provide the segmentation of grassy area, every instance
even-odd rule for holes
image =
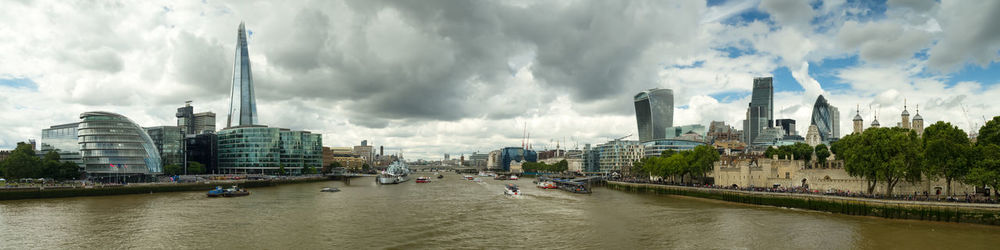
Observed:
[[[89,196],[95,196],[137,194],[172,192],[199,191],[207,191],[219,186],[238,185],[242,187],[248,188],[272,186],[285,184],[327,181],[327,178],[319,177],[315,178],[278,180],[250,180],[239,182],[228,182],[196,183],[172,184],[142,185],[133,185],[109,187],[104,187],[84,188],[80,187],[72,188],[44,188],[0,189],[0,200],[36,199],[41,198],[55,198]]]
[[[802,196],[786,196],[754,193],[731,190],[704,189],[655,185],[649,185],[615,182],[608,182],[607,187],[613,189],[632,192],[650,193],[687,196],[750,204],[805,209],[850,215],[871,216],[894,219],[908,219],[932,221],[970,223],[992,225],[1000,225],[1000,209],[981,209],[962,207],[915,204],[887,204],[877,200],[867,201],[857,200],[835,199],[824,197]]]

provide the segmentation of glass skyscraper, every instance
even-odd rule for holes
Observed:
[[[162,162],[154,142],[144,129],[126,117],[118,114],[107,112],[85,112],[79,117],[83,120],[78,127],[78,140],[83,161],[87,174],[93,177],[108,177],[125,175],[134,180],[146,176],[162,173]]]
[[[746,142],[749,144],[755,140],[757,136],[762,130],[773,126],[773,77],[759,77],[754,79],[751,100],[746,114],[747,118],[744,122],[744,134]]]
[[[241,22],[238,31],[238,38],[236,48],[232,82],[230,108],[227,123],[227,127],[251,125],[258,124],[258,119],[256,107],[251,68],[248,52],[247,43],[247,38],[245,30],[244,23]]]
[[[145,129],[147,133],[153,141],[160,155],[164,165],[176,165],[183,166],[183,161],[184,157],[183,150],[183,140],[184,136],[181,131],[182,127],[172,126],[159,126],[146,128]]]
[[[648,141],[650,140],[664,138],[666,133],[665,129],[673,126],[673,108],[674,104],[673,97],[673,93],[671,89],[651,89],[639,93],[634,96],[634,101],[638,130],[638,136],[640,141]]]
[[[81,170],[84,166],[80,154],[80,146],[78,140],[78,130],[79,122],[71,123],[51,126],[50,128],[42,130],[41,144],[40,149],[40,154],[43,155],[51,151],[56,151],[60,156],[60,160],[63,161],[73,162],[80,166]]]
[[[829,104],[827,100],[820,94],[815,103],[811,119],[811,125],[816,125],[820,136],[821,140],[825,142],[839,137],[839,129],[837,128],[839,125],[839,110],[835,107]]]

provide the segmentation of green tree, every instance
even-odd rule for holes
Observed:
[[[772,158],[772,156],[776,155],[780,155],[780,150],[779,152],[778,148],[771,146],[773,147],[769,147],[766,149],[764,154],[766,158]]]
[[[554,172],[563,172],[568,171],[568,161],[564,159],[558,162],[554,165]]]
[[[926,159],[925,166],[929,171],[929,176],[938,178],[943,177],[947,183],[946,194],[952,196],[951,185],[952,181],[961,180],[969,172],[971,164],[969,160],[971,149],[971,145],[967,134],[956,126],[946,122],[940,121],[925,129],[923,136],[923,141],[925,146],[924,153]]]
[[[74,180],[80,178],[82,174],[81,174],[79,166],[75,163],[71,162],[62,162],[59,166],[59,170],[57,176],[54,178],[61,180]]]
[[[316,169],[314,166],[310,165],[306,165],[302,170],[302,173],[305,174],[314,174],[316,173]]]
[[[852,176],[864,178],[868,185],[868,194],[873,193],[878,182],[886,183],[886,195],[891,195],[894,188],[900,181],[904,180],[912,182],[918,181],[923,172],[920,142],[914,131],[900,128],[870,128],[859,134],[850,134],[834,143],[839,152],[836,157],[845,161],[845,170]]]
[[[965,182],[980,187],[990,186],[994,191],[994,193],[1000,197],[1000,173],[1000,145],[994,144],[978,144],[974,149],[974,164],[965,178]]]
[[[977,137],[977,144],[989,144],[1000,145],[1000,116],[996,116],[991,120],[987,122],[984,126],[980,128],[979,133]]]
[[[684,177],[690,173],[689,162],[686,152],[682,152],[671,155],[664,160],[663,165],[664,163],[665,172],[669,175],[677,177],[680,179],[680,183],[684,181]]]
[[[61,165],[59,152],[55,151],[48,151],[40,160],[42,169],[39,177],[54,178],[58,177]]]
[[[825,165],[828,157],[831,155],[830,151],[826,145],[824,144],[820,144],[815,147],[815,153],[817,157],[817,161],[822,165]]]
[[[286,171],[284,165],[279,165],[279,167],[278,174],[281,175],[285,175],[286,173]]]
[[[178,175],[180,175],[184,173],[183,167],[180,166],[175,164],[169,164],[165,166],[164,165],[163,170],[164,174],[171,176]]]
[[[190,174],[195,175],[202,174],[206,173],[206,169],[204,165],[198,162],[194,161],[189,161],[188,164],[188,168],[187,173]]]
[[[36,156],[32,145],[21,142],[17,144],[17,146],[3,162],[0,162],[0,168],[7,179],[14,180],[24,178],[34,178],[39,177],[43,174],[43,170],[41,166],[41,160]]]
[[[713,170],[714,163],[720,159],[720,156],[717,150],[712,146],[708,145],[698,145],[690,152],[690,159],[689,168],[692,175],[700,177],[701,182],[704,182],[707,174]]]

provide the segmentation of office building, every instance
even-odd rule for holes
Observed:
[[[502,171],[507,172],[511,171],[511,165],[512,161],[521,162],[537,162],[538,156],[536,152],[530,149],[526,150],[521,147],[506,147],[501,150],[499,160],[500,160],[498,169]]]
[[[177,165],[183,167],[184,163],[183,143],[184,137],[180,127],[176,126],[158,126],[156,127],[147,127],[145,130],[152,140],[162,160],[162,165]]]
[[[220,173],[218,166],[218,138],[216,134],[212,133],[204,133],[196,135],[190,135],[186,138],[187,162],[189,165],[193,162],[197,162],[203,165],[205,169],[205,173],[215,174]]]
[[[782,129],[783,133],[782,134],[787,136],[790,135],[799,135],[797,134],[796,125],[796,121],[793,119],[777,119],[775,122],[775,127]]]
[[[628,174],[626,172],[630,169],[633,163],[644,157],[644,148],[639,141],[617,140],[613,140],[606,143],[597,145],[599,172],[608,173],[615,172]]]
[[[236,47],[235,58],[232,81],[230,106],[227,121],[227,127],[246,126],[258,124],[258,120],[250,61],[244,23],[241,22],[238,31],[238,38]]]
[[[80,147],[78,135],[78,130],[79,122],[51,126],[50,128],[42,130],[41,144],[39,154],[44,155],[51,151],[55,151],[59,153],[61,161],[68,162],[74,162],[83,170],[84,166],[80,152]]]
[[[754,79],[752,94],[750,103],[746,113],[746,120],[744,120],[744,142],[754,142],[759,133],[766,128],[773,127],[773,77],[759,77]]]
[[[638,129],[639,140],[642,141],[664,138],[665,129],[673,126],[673,91],[670,89],[651,89],[639,93],[634,96],[634,103]]]
[[[678,138],[673,138],[671,139],[660,139],[644,142],[641,143],[643,150],[643,157],[653,157],[660,156],[663,152],[668,150],[677,151],[689,151],[700,145],[708,145],[702,140],[689,140]]]
[[[215,133],[216,129],[216,114],[212,112],[203,112],[199,113],[194,113],[194,130],[196,134],[211,133]]]
[[[703,125],[697,124],[689,124],[691,125],[676,126],[665,128],[664,137],[658,139],[672,139],[684,136],[685,135],[693,134],[697,136],[702,138],[703,141],[706,134],[706,129]]]
[[[838,138],[839,132],[839,110],[835,107],[829,104],[827,100],[821,95],[820,95],[815,102],[810,125],[816,125],[819,135],[821,141],[828,142]]]
[[[99,181],[124,180],[131,182],[150,180],[153,175],[161,174],[163,170],[162,160],[153,141],[144,129],[126,117],[118,114],[107,112],[86,112],[80,115],[81,121],[77,130],[82,159],[85,166],[85,170],[90,177]]]

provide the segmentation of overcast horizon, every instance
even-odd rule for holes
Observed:
[[[81,112],[108,111],[125,115],[144,127],[176,125],[175,111],[189,99],[196,112],[216,112],[218,129],[225,127],[238,25],[245,21],[260,124],[323,133],[324,146],[354,146],[365,140],[392,153],[402,152],[408,159],[438,160],[447,152],[454,158],[477,151],[483,153],[505,146],[521,146],[523,132],[529,132],[534,149],[572,148],[629,135],[637,139],[632,95],[654,87],[674,90],[674,125],[703,124],[721,120],[741,130],[754,77],[774,76],[774,117],[796,119],[799,134],[805,135],[815,100],[821,94],[840,110],[841,134],[851,133],[851,120],[859,106],[867,128],[877,112],[882,126],[896,126],[905,101],[912,115],[918,106],[927,126],[943,119],[970,133],[999,113],[1000,80],[1000,1],[794,1],[287,1],[196,1],[89,2],[81,1],[7,1],[0,4],[0,106],[0,149],[12,149],[17,142],[40,138],[42,128],[78,121]]]

